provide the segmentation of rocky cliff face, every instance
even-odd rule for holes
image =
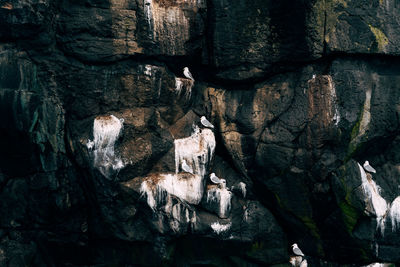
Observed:
[[[373,262],[400,262],[400,139],[399,135],[400,79],[400,5],[396,0],[352,1],[342,0],[284,1],[160,0],[54,0],[0,0],[0,262],[0,266],[100,266],[165,265],[258,266],[287,264],[291,253],[290,244],[298,243],[312,266],[361,265]],[[366,172],[362,166],[366,160],[376,169],[376,173]],[[184,76],[182,70],[188,66],[195,81]],[[213,127],[202,125],[202,115],[212,123]],[[209,179],[213,172],[220,181],[216,184]]]

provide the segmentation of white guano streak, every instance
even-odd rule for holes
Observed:
[[[380,195],[380,188],[372,179],[368,179],[366,174],[362,166],[358,163],[357,163],[360,170],[362,183],[362,187],[365,194],[371,202],[377,218],[377,227],[381,228],[382,234],[384,231],[385,221],[385,217],[388,207],[386,200]]]
[[[242,193],[244,199],[246,196],[246,184],[244,182],[240,182],[239,185],[239,187]]]
[[[194,82],[190,80],[185,78],[181,78],[175,77],[175,90],[177,95],[179,96],[183,93],[181,92],[184,91],[184,95],[187,100],[189,100],[191,97],[192,89],[194,85]]]
[[[229,217],[229,213],[231,208],[231,203],[232,193],[225,188],[224,188],[213,187],[208,189],[207,194],[207,199],[206,199],[208,203],[216,203],[218,206],[218,216],[221,218],[225,218]]]
[[[182,174],[159,174],[157,184],[152,187],[151,184],[153,182],[145,179],[141,184],[140,191],[142,195],[146,194],[147,198],[147,202],[150,207],[154,210],[162,203],[164,203],[165,197],[168,197],[167,193],[173,195],[180,199],[187,202],[191,204],[198,204],[201,200],[203,192],[203,188],[202,177],[198,175],[194,175],[182,177]]]
[[[337,126],[339,123],[341,118],[338,107],[337,100],[336,90],[335,85],[330,75],[329,77],[331,84],[331,103],[333,103],[334,114],[333,119],[335,125]]]
[[[229,230],[232,224],[230,223],[223,225],[222,225],[218,222],[214,222],[216,223],[212,223],[211,226],[212,230],[219,235],[220,234],[227,231],[228,230]]]
[[[199,174],[203,179],[207,170],[208,163],[211,161],[214,154],[216,143],[214,134],[212,130],[208,129],[204,129],[200,130],[197,128],[191,136],[186,138],[178,139],[174,140],[175,150],[175,161],[176,167],[175,171],[177,174],[184,159],[188,165],[192,167],[194,174]]]
[[[392,203],[390,209],[390,213],[392,228],[392,232],[393,232],[400,228],[400,196],[398,196]]]
[[[123,127],[123,120],[118,119],[113,115],[108,116],[100,116],[95,118],[93,125],[93,131],[94,141],[88,140],[87,145],[88,149],[92,152],[94,159],[93,158],[94,163],[93,164],[103,175],[107,177],[110,175],[111,169],[115,171],[125,167],[121,159],[115,155],[114,145],[119,136],[121,131]]]

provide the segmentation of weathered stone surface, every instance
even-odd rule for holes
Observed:
[[[157,55],[178,56],[191,55],[198,52],[202,44],[201,38],[204,33],[204,17],[205,1],[174,1],[170,3],[154,0],[156,1],[105,1],[98,3],[89,1],[81,2],[65,3],[57,20],[57,39],[65,53],[87,62],[102,62],[113,61],[135,55]],[[96,18],[88,21],[88,17]]]
[[[21,237],[17,237],[17,232],[8,236],[3,236],[0,243],[0,261],[1,265],[6,266],[18,266],[41,265],[46,264],[42,257],[38,252],[38,248],[36,244],[32,241],[28,239],[22,239]]]
[[[365,265],[372,262],[399,262],[400,222],[399,141],[400,65],[398,61],[398,5],[396,1],[241,1],[156,0],[134,1],[107,0],[63,1],[9,1],[0,2],[0,266],[33,265],[37,266],[126,265],[170,266],[209,265],[283,266],[288,263],[291,243],[298,243],[311,266]],[[366,173],[361,166],[367,159],[377,172]],[[183,76],[183,67],[189,67],[195,80]],[[206,117],[214,127],[202,125],[201,116]],[[221,179],[219,183],[210,181],[211,172]]]
[[[141,30],[142,38],[147,53],[159,55],[177,56],[192,55],[198,52],[204,44],[202,38],[204,37],[205,27],[206,0],[176,0],[172,1],[168,0],[144,0],[143,5],[139,4],[140,20],[142,26]]]
[[[399,54],[399,50],[396,44],[399,40],[399,28],[396,26],[399,24],[398,3],[399,2],[387,0],[369,2],[367,1],[330,1],[326,2],[318,0],[314,7],[319,14],[319,20],[324,19],[325,29],[325,40],[328,52],[365,53],[375,53],[397,55]]]
[[[107,8],[97,7],[73,6],[69,3],[64,7],[58,22],[58,40],[62,45],[64,51],[69,54],[85,61],[107,61],[114,60],[126,57],[130,55],[141,53],[144,49],[139,45],[135,35],[136,31],[136,13],[133,7],[120,8],[111,6]],[[88,21],[88,17],[96,18]]]
[[[51,1],[36,0],[32,1],[2,1],[0,8],[0,14],[1,18],[0,24],[1,28],[0,33],[0,38],[4,40],[18,38],[26,38],[33,37],[40,33],[48,38],[39,37],[33,39],[40,40],[49,39],[50,27],[49,23],[51,23],[53,14],[52,12],[48,12],[52,7]]]
[[[322,51],[322,44],[317,45],[319,49],[312,49],[313,43],[313,35],[309,34],[309,30],[306,25],[310,4],[302,2],[284,1],[255,1],[249,2],[237,1],[225,2],[227,1],[212,0],[210,4],[211,13],[209,38],[212,40],[209,52],[210,63],[216,67],[218,78],[233,80],[243,80],[262,77],[267,73],[273,72],[280,68],[280,63],[285,61],[296,62],[313,59]]]

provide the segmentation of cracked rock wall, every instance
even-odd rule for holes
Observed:
[[[291,255],[290,244],[297,243],[307,257],[310,266],[360,266],[375,262],[400,263],[399,201],[400,191],[400,139],[399,135],[400,77],[399,48],[400,37],[399,4],[396,0],[357,1],[337,0],[290,1],[154,0],[54,0],[3,0],[0,6],[0,266],[108,266],[112,265],[183,266],[207,264],[214,266],[286,266]],[[367,174],[361,167],[367,159],[377,172]],[[183,67],[189,67],[193,80],[183,74]],[[202,115],[214,126],[202,124]]]

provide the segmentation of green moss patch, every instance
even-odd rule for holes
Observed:
[[[352,235],[353,230],[358,220],[359,216],[357,210],[346,201],[343,201],[338,204],[341,211],[343,217],[343,221],[346,227],[347,232],[351,235]]]
[[[307,216],[300,216],[300,219],[305,225],[309,230],[311,234],[316,240],[321,241],[321,239],[318,228],[316,224],[313,219]],[[315,242],[316,248],[317,246],[317,251],[320,256],[322,256],[324,255],[324,251],[321,242]]]
[[[374,35],[378,45],[378,51],[383,51],[386,46],[389,42],[389,41],[385,34],[379,29],[369,24],[370,25],[368,25],[371,31]]]

